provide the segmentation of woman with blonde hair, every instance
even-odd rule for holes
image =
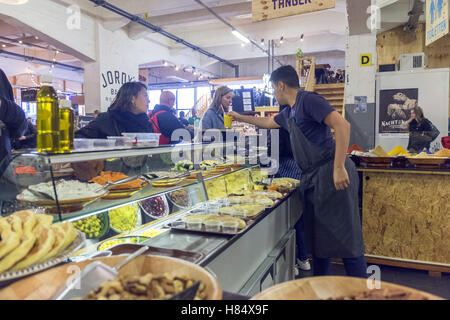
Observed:
[[[215,91],[212,103],[211,104],[205,113],[202,118],[201,124],[202,130],[213,129],[225,129],[224,122],[224,114],[229,111],[229,108],[232,102],[233,92],[231,89],[225,86],[221,86]]]
[[[435,140],[440,134],[439,130],[431,123],[431,121],[424,117],[424,114],[422,108],[416,105],[411,111],[411,117],[408,121],[409,131],[409,135],[408,152],[413,153],[419,153],[423,151],[427,152],[429,150],[431,142]]]

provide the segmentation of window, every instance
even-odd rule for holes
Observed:
[[[158,104],[159,104],[160,96],[162,91],[160,90],[150,90],[148,91],[149,101],[150,99],[149,108],[151,110],[153,110],[155,105]]]
[[[192,109],[195,103],[194,94],[195,96],[195,88],[186,88],[184,89],[178,89],[178,100],[177,109],[180,110],[187,110]]]

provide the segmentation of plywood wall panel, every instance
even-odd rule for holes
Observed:
[[[363,181],[363,232],[367,254],[389,257],[440,263],[450,264],[450,175],[405,174],[401,173],[365,173]]]

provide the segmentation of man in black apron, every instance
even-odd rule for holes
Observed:
[[[359,181],[356,169],[352,161],[345,155],[349,144],[350,124],[337,112],[329,104],[325,99],[313,92],[300,91],[299,80],[296,70],[290,66],[283,66],[272,72],[271,79],[275,97],[280,105],[288,104],[292,108],[286,108],[276,116],[272,118],[263,118],[241,115],[234,112],[229,113],[237,120],[255,125],[262,128],[278,128],[282,127],[289,131],[293,156],[302,172],[301,181],[301,190],[304,201],[304,217],[305,231],[308,239],[307,244],[313,255],[314,275],[326,275],[330,274],[331,258],[342,258],[348,276],[367,278],[367,267],[364,255],[364,246],[358,204],[358,187]],[[334,129],[336,141],[334,140],[330,128]]]

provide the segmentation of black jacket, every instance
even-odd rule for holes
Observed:
[[[75,138],[105,139],[109,136],[120,136],[124,132],[146,132],[150,133],[153,132],[152,127],[146,114],[134,115],[129,112],[110,111],[100,114],[86,126],[75,132]]]
[[[0,151],[0,168],[4,159],[10,154],[11,150],[11,139],[18,138],[22,136],[25,129],[27,123],[25,115],[22,109],[13,101],[7,99],[3,96],[0,96],[1,103],[0,110]],[[0,172],[4,172],[1,169]]]
[[[407,148],[409,152],[415,153],[419,153],[425,148],[429,149],[432,139],[428,134],[432,132],[432,124],[428,119],[424,118],[419,124],[414,118],[409,124],[409,140]]]
[[[156,116],[159,128],[162,135],[170,139],[171,139],[173,132],[178,129],[185,129],[183,125],[180,122],[178,118],[174,115],[173,110],[167,106],[163,105],[157,104],[153,110],[149,113],[149,117],[150,117],[160,111],[164,111]],[[171,141],[171,144],[179,142],[180,141]]]
[[[37,144],[37,131],[33,124],[28,122],[27,123],[26,128],[23,134],[23,135],[27,139],[20,141],[16,138],[14,148],[17,149],[36,148]]]

